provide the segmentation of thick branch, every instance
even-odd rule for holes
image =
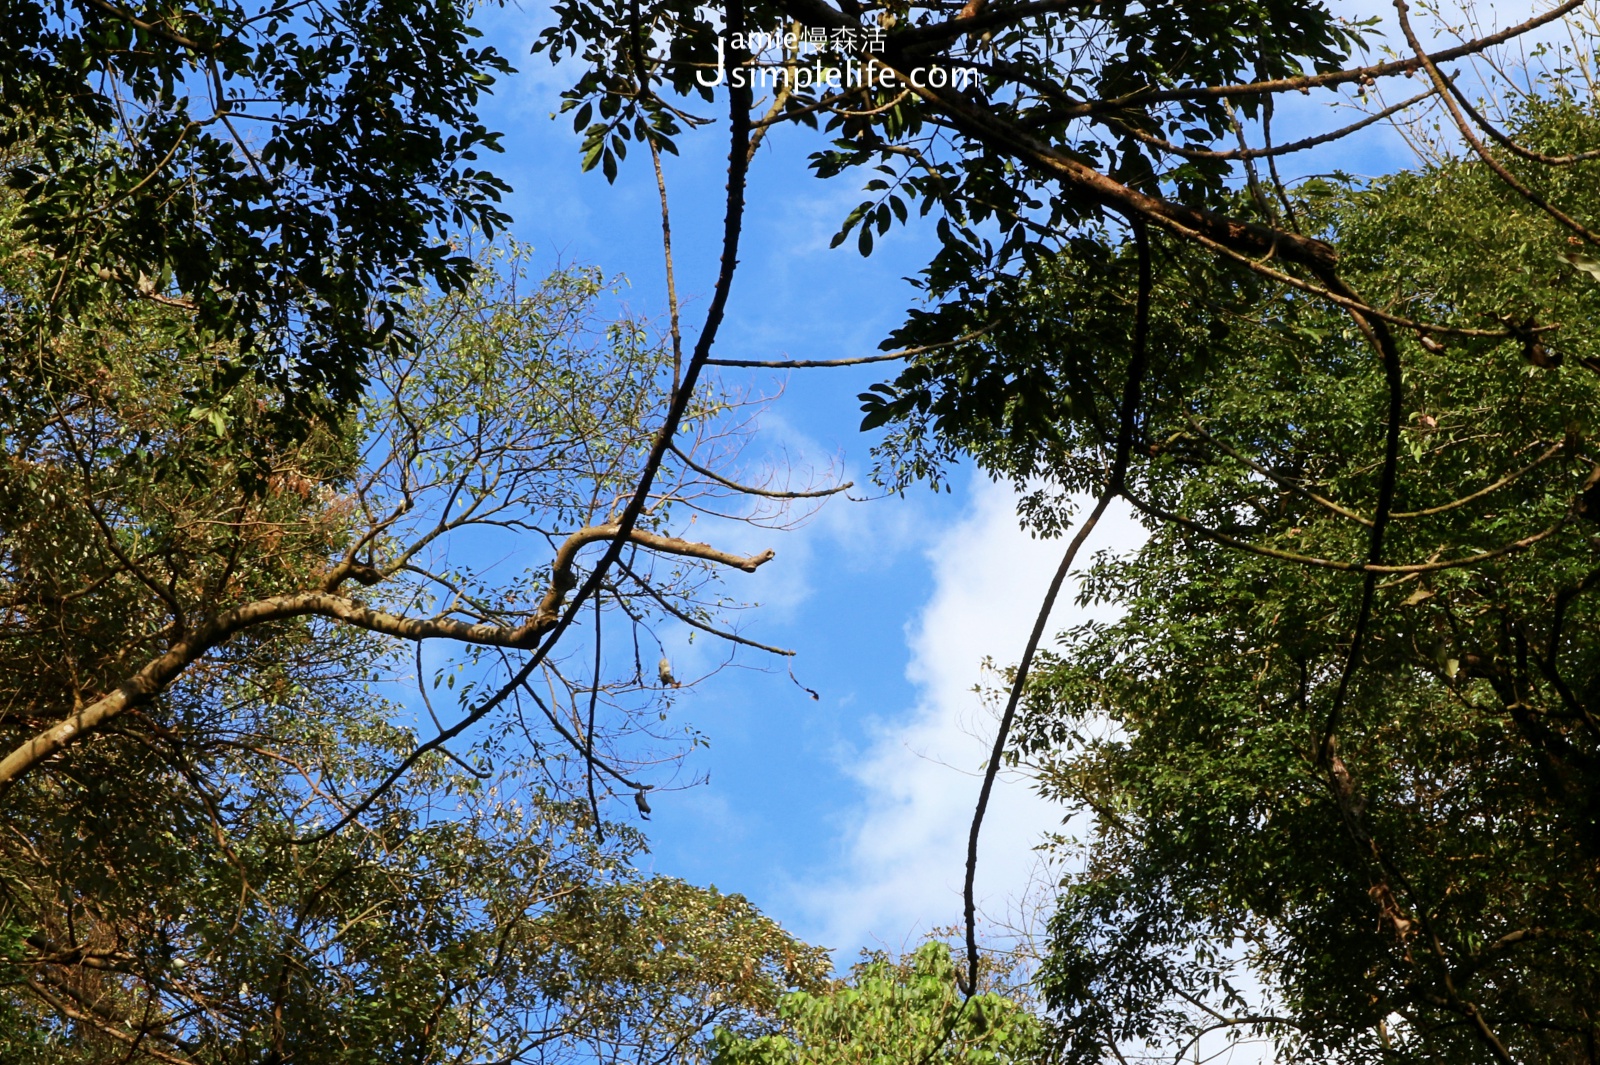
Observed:
[[[752,572],[775,556],[771,549],[754,556],[742,556],[718,550],[705,543],[693,542],[632,529],[624,533],[621,522],[602,525],[586,527],[571,534],[558,551],[554,562],[551,585],[534,616],[515,631],[521,641],[510,646],[527,646],[528,637],[536,638],[556,624],[566,595],[577,583],[573,570],[577,553],[584,545],[604,540],[633,542],[662,553],[697,558]],[[614,564],[621,543],[614,543],[606,559]]]
[[[0,761],[0,788],[9,785],[46,759],[128,710],[149,702],[206,653],[248,628],[296,617],[319,616],[400,639],[415,640],[437,638],[482,645],[528,649],[556,627],[562,599],[575,582],[571,572],[578,550],[588,543],[619,538],[619,524],[582,528],[568,537],[557,554],[552,585],[532,620],[514,629],[488,624],[474,624],[447,618],[418,619],[375,610],[353,599],[325,592],[298,593],[255,601],[200,622],[182,639],[114,690],[26,741]],[[634,530],[626,539],[662,553],[697,558],[752,572],[774,556],[770,550],[754,556],[742,556],[718,550],[708,545]]]

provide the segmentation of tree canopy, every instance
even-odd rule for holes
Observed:
[[[1196,1047],[1209,1031],[1262,1034],[1289,1060],[1596,1060],[1595,863],[1600,715],[1591,600],[1600,460],[1593,455],[1596,147],[1595,35],[1567,0],[1506,28],[1466,21],[1438,48],[1398,0],[1392,56],[1366,54],[1375,28],[1316,2],[1018,3],[559,1],[539,48],[577,61],[564,105],[583,137],[583,165],[615,178],[630,142],[647,147],[662,199],[669,338],[592,318],[598,278],[566,271],[533,295],[474,267],[443,227],[497,227],[499,182],[468,164],[495,142],[472,109],[503,60],[472,43],[464,8],[398,4],[137,10],[88,1],[8,8],[0,72],[13,199],[4,253],[3,673],[0,711],[6,1009],[17,1055],[168,1060],[515,1059],[588,1043],[594,1053],[704,1055],[712,1022],[725,1061],[803,1061],[848,1054],[1093,1061]],[[817,986],[818,958],[735,898],[627,871],[636,838],[601,815],[607,791],[648,806],[644,765],[683,749],[660,725],[676,685],[667,662],[651,677],[639,647],[663,618],[749,645],[698,592],[714,573],[768,562],[679,537],[673,514],[746,487],[703,460],[734,400],[709,380],[717,338],[737,272],[748,175],[764,138],[787,126],[810,127],[818,176],[865,181],[837,236],[868,255],[891,226],[929,224],[937,241],[906,322],[877,358],[906,365],[861,398],[891,488],[932,480],[960,456],[1024,488],[1027,523],[1069,542],[1017,667],[969,834],[966,966],[930,947],[904,964],[871,959],[848,987],[782,999],[789,986]],[[1065,882],[1039,977],[1056,1031],[981,993],[971,878],[993,772],[1009,753],[1084,818],[1083,863]],[[710,104],[725,104],[728,160],[721,266],[691,344],[679,319],[663,158]],[[1118,498],[1138,509],[1153,535],[1138,557],[1093,565],[1089,592],[1126,606],[1122,622],[1079,629],[1037,664],[1051,605],[1100,516]],[[1425,139],[1431,162],[1382,181],[1281,176],[1279,164],[1392,118]],[[1281,139],[1280,102],[1312,92],[1363,112]],[[499,538],[541,550],[523,573],[462,565],[459,551]],[[433,730],[406,729],[380,687],[409,668]],[[601,646],[616,628],[633,638],[632,672]],[[443,683],[460,704],[446,725],[428,695]],[[1535,36],[1560,25],[1573,43],[1552,52]]]
[[[1060,898],[1043,985],[1074,1041],[1070,1060],[1097,1061],[1115,1041],[1181,1044],[1212,1028],[1271,1035],[1282,1061],[1584,1061],[1593,1053],[1599,999],[1596,780],[1595,499],[1600,463],[1592,443],[1600,380],[1593,328],[1600,290],[1560,228],[1530,213],[1485,166],[1448,162],[1364,185],[1307,183],[1295,205],[1308,225],[1338,241],[1343,271],[1400,313],[1462,323],[1512,318],[1561,328],[1504,339],[1403,340],[1403,425],[1388,543],[1370,605],[1349,593],[1374,516],[1366,507],[1383,475],[1384,376],[1343,314],[1233,271],[1211,271],[1180,250],[1157,256],[1143,420],[1124,496],[1149,518],[1151,541],[1136,554],[1092,567],[1087,593],[1126,606],[1121,622],[1077,628],[1034,677],[1019,743],[1049,792],[1092,819],[1082,863]],[[1038,468],[1020,439],[1070,465],[1094,462],[1068,418],[1041,432],[1019,432],[964,396],[950,398],[950,419],[1003,442],[981,451],[1006,469]],[[1083,306],[1116,286],[1115,271],[1080,271],[1074,263],[1029,294],[1044,306]],[[1593,115],[1561,107],[1520,131],[1530,143],[1565,143],[1589,134]],[[1105,324],[1044,316],[1052,343],[1075,350]],[[1586,162],[1564,174],[1563,192],[1583,198],[1600,175]],[[1038,334],[987,367],[994,373],[1011,357],[1049,365]],[[1360,625],[1356,669],[1345,668]]]
[[[597,320],[602,278],[572,269],[530,285],[517,254],[498,253],[459,292],[405,294],[417,344],[373,353],[370,391],[361,409],[286,440],[273,415],[287,400],[267,384],[241,380],[221,403],[198,413],[171,402],[209,371],[178,352],[198,328],[191,310],[145,300],[107,301],[51,336],[48,373],[7,364],[0,539],[7,624],[0,638],[0,944],[0,1056],[9,1061],[551,1061],[627,1055],[694,1059],[708,1048],[712,1025],[764,1032],[779,994],[820,980],[824,958],[735,896],[633,871],[643,837],[601,813],[614,790],[639,800],[696,741],[664,712],[675,690],[639,664],[533,651],[576,584],[584,548],[623,536],[614,522],[660,417],[670,353],[635,322]],[[645,640],[665,617],[720,632],[716,600],[703,601],[712,566],[763,564],[659,532],[675,504],[731,491],[681,466],[629,539],[631,549],[591,603],[590,640],[604,627]],[[0,288],[25,295],[49,279],[14,228]],[[518,575],[473,561],[499,537],[548,544]],[[702,388],[685,424],[692,431],[726,403]],[[475,665],[478,652],[522,656],[508,688],[497,657]],[[503,704],[496,728],[468,731]]]
[[[704,1057],[712,1027],[763,1032],[783,991],[817,985],[824,958],[736,896],[634,871],[643,836],[606,815],[616,794],[641,811],[700,737],[668,712],[683,682],[642,662],[663,623],[780,654],[731,630],[717,570],[755,571],[773,552],[740,555],[680,537],[682,515],[825,494],[744,485],[723,470],[737,442],[739,397],[695,381],[699,369],[639,321],[598,318],[608,282],[584,268],[530,281],[523,251],[485,245],[501,222],[499,180],[470,164],[497,144],[474,110],[505,61],[475,41],[465,5],[362,4],[127,8],[99,3],[10,6],[0,54],[0,148],[12,179],[1,201],[0,588],[8,619],[0,640],[0,1055],[21,1061],[525,1061]]]
[[[714,1065],[946,1065],[1005,1065],[1046,1060],[1049,1041],[1040,1020],[1001,991],[992,989],[964,999],[957,989],[957,968],[947,944],[933,939],[898,961],[880,953],[871,954],[853,967],[848,977],[823,990],[790,992],[781,1002],[782,1031],[755,1036],[723,1028],[716,1034]]]
[[[490,234],[506,220],[497,205],[506,186],[480,165],[480,154],[499,150],[498,139],[475,114],[483,93],[510,68],[493,47],[478,44],[465,4],[354,0],[330,4],[39,2],[23,0],[0,14],[0,154],[23,201],[12,222],[49,259],[48,278],[25,309],[34,330],[8,330],[6,358],[24,362],[59,324],[115,297],[178,302],[191,312],[196,334],[185,356],[216,361],[216,374],[193,387],[222,394],[245,376],[256,379],[292,401],[283,412],[294,432],[320,401],[346,406],[359,396],[371,350],[406,339],[399,288],[424,283],[459,288],[472,266],[448,235],[472,226]],[[214,339],[228,343],[226,358],[204,346]]]
[[[962,456],[1023,489],[1029,526],[1070,539],[1017,669],[971,829],[968,870],[969,986],[977,975],[971,878],[992,775],[1006,753],[1038,762],[1045,787],[1087,816],[1086,868],[1065,887],[1042,980],[1072,1061],[1190,1046],[1207,1029],[1264,1032],[1288,1060],[1593,1060],[1596,1046],[1593,925],[1596,716],[1589,617],[1598,466],[1588,443],[1597,357],[1588,348],[1594,294],[1595,32],[1575,1],[1486,26],[1471,11],[1427,25],[1398,0],[1386,57],[1367,53],[1379,27],[1317,3],[768,3],[600,5],[570,0],[543,47],[585,63],[567,99],[590,164],[612,174],[629,140],[659,152],[702,119],[700,101],[726,101],[730,139],[729,262],[737,246],[738,193],[761,140],[800,125],[820,133],[811,166],[824,179],[862,175],[865,198],[840,223],[864,255],[892,226],[928,224],[938,240],[905,325],[882,345],[905,369],[862,396],[865,427],[887,430],[880,471],[891,488],[933,479]],[[1137,508],[1153,534],[1143,553],[1092,569],[1092,593],[1127,605],[1123,623],[1078,631],[1035,673],[1050,607],[1100,515],[1117,498]],[[1413,171],[1372,183],[1282,170],[1387,119],[1423,152]],[[1359,110],[1331,121],[1277,115],[1304,93]]]

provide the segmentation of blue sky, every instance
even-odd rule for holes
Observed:
[[[732,548],[775,548],[778,557],[752,577],[730,576],[729,592],[764,604],[748,618],[747,635],[797,650],[795,676],[821,696],[814,702],[781,670],[728,669],[680,696],[676,712],[712,739],[689,767],[711,778],[704,787],[654,796],[650,864],[654,871],[743,893],[797,934],[837,949],[844,962],[862,945],[900,948],[934,927],[956,923],[966,828],[994,718],[975,693],[986,656],[1003,665],[1015,660],[1061,546],[1035,542],[1017,528],[1009,491],[960,475],[953,494],[832,503],[796,531],[734,530]],[[769,136],[753,167],[740,269],[716,354],[725,358],[831,358],[871,353],[915,296],[903,279],[925,262],[931,243],[924,229],[892,230],[869,261],[827,242],[858,196],[855,179],[818,182],[805,167],[806,154],[820,145],[813,133],[778,128]],[[522,72],[498,87],[486,115],[505,134],[506,153],[493,168],[516,189],[507,204],[516,237],[537,247],[537,263],[582,262],[628,276],[628,310],[661,321],[665,313],[658,204],[647,155],[628,159],[616,184],[579,171],[577,139],[566,118],[551,119],[568,74],[527,53],[546,12],[531,6],[487,11],[483,26]],[[870,440],[859,434],[856,394],[885,374],[884,368],[799,371],[785,378],[734,370],[728,381],[783,392],[764,415],[754,452],[824,469],[838,462],[858,484],[865,480]],[[666,158],[680,289],[691,343],[715,274],[721,225],[725,132],[721,124],[680,139],[683,156]],[[1018,917],[1036,869],[1032,846],[1059,818],[1018,779],[1004,781],[986,829],[980,890],[996,936]],[[1380,130],[1336,159],[1342,169],[1380,173],[1406,157],[1394,135]],[[1113,514],[1090,547],[1131,549],[1142,536],[1128,516]],[[1292,135],[1297,111],[1324,126],[1326,98],[1293,102],[1279,139]],[[673,651],[681,675],[691,671],[699,652],[680,643]],[[1056,628],[1079,614],[1070,605],[1057,611]],[[1384,5],[1341,4],[1352,16]]]
[[[711,748],[694,753],[690,772],[710,774],[703,787],[654,795],[649,869],[744,894],[795,934],[833,949],[842,966],[862,947],[909,948],[924,933],[957,924],[967,824],[995,723],[992,705],[971,690],[988,679],[983,662],[1014,663],[1062,545],[1035,541],[1018,529],[1010,491],[966,474],[955,478],[956,491],[858,503],[835,499],[798,531],[729,530],[728,548],[777,550],[777,558],[751,577],[731,575],[728,591],[763,604],[748,617],[747,635],[796,650],[795,677],[821,696],[814,702],[781,670],[728,669],[681,695],[675,712],[710,735]],[[926,261],[931,241],[918,227],[891,230],[869,261],[827,242],[860,194],[854,179],[818,182],[804,165],[815,134],[774,129],[753,166],[741,262],[717,356],[831,358],[871,353],[916,295],[904,280]],[[487,111],[509,150],[495,169],[512,184],[513,235],[536,246],[546,263],[588,262],[631,279],[624,301],[636,315],[665,319],[658,206],[647,158],[629,159],[615,185],[579,171],[577,139],[566,120],[550,118],[568,74],[527,53],[546,12],[532,5],[487,12],[485,27],[523,71],[499,88]],[[785,378],[736,371],[726,380],[783,392],[763,418],[752,457],[842,470],[860,485],[871,462],[855,396],[887,371],[870,368],[799,371]],[[1053,878],[1034,850],[1045,833],[1061,830],[1060,813],[1033,796],[1025,778],[1003,777],[986,822],[978,888],[988,941],[1037,931]],[[667,159],[680,292],[691,341],[715,274],[721,225],[725,131],[720,124],[680,140],[684,155]],[[1415,157],[1397,131],[1377,125],[1359,137],[1282,166],[1286,179],[1333,169],[1372,177],[1414,164]],[[1354,113],[1331,114],[1328,94],[1279,101],[1278,143],[1354,120]],[[1127,514],[1114,510],[1097,531],[1090,549],[1135,549],[1144,535]],[[1203,1046],[1209,1060],[1261,1065],[1273,1056],[1268,1046],[1228,1045],[1218,1037]],[[1388,0],[1330,0],[1338,14],[1381,17],[1389,31],[1375,43],[1399,42]],[[1531,5],[1488,2],[1479,12],[1490,25],[1521,21]],[[1051,622],[1056,631],[1083,616],[1069,588]],[[670,650],[682,676],[702,659],[680,639]],[[1392,99],[1416,83],[1398,81]]]
[[[747,618],[749,635],[796,650],[795,676],[821,696],[815,702],[781,670],[728,669],[680,697],[676,712],[711,736],[689,767],[711,777],[698,789],[652,796],[652,869],[743,893],[800,935],[840,949],[844,961],[862,944],[894,946],[959,916],[960,849],[983,755],[980,739],[941,726],[964,714],[969,732],[988,732],[981,704],[967,694],[985,654],[1005,661],[1022,635],[958,605],[947,555],[968,557],[974,547],[997,574],[977,572],[1003,614],[1031,614],[1033,566],[1015,564],[1024,557],[1052,565],[1016,527],[1006,492],[988,491],[986,507],[965,487],[947,496],[919,490],[906,499],[835,500],[797,531],[729,530],[743,548],[773,547],[778,557],[753,577],[730,576],[728,591],[763,604]],[[838,357],[872,352],[915,295],[903,279],[924,262],[929,245],[916,230],[892,232],[870,261],[827,243],[858,196],[854,184],[813,180],[803,162],[815,143],[775,130],[753,167],[741,266],[717,352],[721,357]],[[660,320],[665,310],[658,202],[647,158],[630,159],[615,185],[579,171],[577,139],[566,119],[551,120],[563,81],[543,58],[526,55],[540,14],[507,8],[488,23],[499,47],[520,57],[521,75],[498,89],[488,117],[508,134],[496,170],[517,190],[508,202],[515,237],[535,245],[543,262],[590,262],[630,279],[625,299],[631,312]],[[799,465],[841,463],[864,488],[869,442],[857,432],[857,393],[882,377],[883,367],[776,374],[733,371],[728,381],[783,393],[766,414],[753,453],[781,451]],[[697,328],[714,277],[721,220],[726,133],[718,127],[681,140],[683,156],[666,158],[685,331]],[[1050,815],[1014,785],[1015,801],[1031,808],[1026,832],[994,829],[1029,864],[1031,841]],[[697,652],[681,645],[672,650],[680,674],[692,673]],[[872,860],[897,849],[895,862]]]

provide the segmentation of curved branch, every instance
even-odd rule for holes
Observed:
[[[853,486],[853,482],[845,482],[832,488],[801,492],[773,490],[738,483],[698,464],[673,443],[672,450],[690,469],[724,486],[741,493],[775,499],[802,499],[828,497],[847,490]]]
[[[1261,258],[1254,258],[1237,249],[1169,217],[1152,217],[1151,221],[1171,233],[1216,253],[1261,276],[1330,302],[1342,308],[1394,326],[1438,335],[1498,339],[1506,339],[1521,335],[1554,331],[1558,325],[1538,326],[1518,331],[1505,328],[1491,329],[1443,325],[1411,319],[1382,310],[1330,289],[1268,266],[1266,261],[1274,254],[1270,250]]]
[[[172,29],[164,21],[153,23],[144,21],[122,8],[105,0],[83,0],[91,6],[139,30],[149,33],[200,54],[211,55],[216,49],[216,43],[208,45]]]
[[[615,564],[624,543],[635,543],[662,553],[697,558],[753,572],[776,555],[771,549],[752,556],[742,556],[718,550],[706,544],[630,529],[624,532],[623,521],[602,525],[585,527],[570,534],[559,549],[553,564],[551,585],[534,616],[515,631],[522,638],[539,635],[558,624],[558,614],[566,595],[577,584],[573,569],[577,553],[585,545],[603,540],[612,541],[607,555],[591,574],[589,582],[574,604],[574,608],[592,593],[596,580],[608,564]],[[692,390],[692,381],[686,377],[685,394]],[[525,643],[513,643],[508,646],[525,646]],[[672,447],[669,437],[665,445]]]
[[[752,131],[760,131],[769,126],[823,110],[834,110],[842,101],[866,94],[867,88],[863,86],[829,96],[825,96],[809,104],[790,108],[781,114],[751,123]]]
[[[955,92],[919,86],[906,75],[912,67],[927,65],[897,45],[898,34],[889,38],[884,54],[862,56],[894,72],[937,112],[935,120],[983,144],[1009,154],[1103,208],[1130,217],[1139,216],[1177,235],[1227,255],[1250,269],[1377,320],[1399,326],[1444,334],[1506,337],[1510,331],[1436,326],[1401,318],[1264,265],[1270,257],[1301,264],[1321,277],[1333,269],[1338,256],[1327,242],[1288,231],[1228,217],[1142,193],[1077,160]],[[1435,54],[1350,70],[1243,85],[1136,94],[1114,100],[1082,105],[1078,112],[1062,111],[1058,117],[1076,117],[1158,100],[1254,95],[1328,85],[1417,70],[1427,61],[1443,61],[1469,55],[1548,23],[1580,5],[1583,0],[1567,0],[1558,7],[1514,27]],[[781,8],[812,26],[852,27],[855,23],[823,0],[782,0]]]
[[[1391,515],[1394,519],[1407,519],[1434,515],[1468,504],[1512,483],[1558,454],[1563,450],[1564,442],[1558,442],[1549,448],[1531,463],[1518,470],[1475,492],[1447,503],[1432,507],[1414,511],[1396,512]]]
[[[898,352],[859,357],[825,360],[762,360],[720,359],[708,360],[708,365],[750,368],[790,369],[836,367],[860,365],[899,360],[916,352]]]
[[[1374,574],[1420,574],[1470,566],[1495,558],[1515,553],[1535,545],[1553,535],[1567,524],[1569,519],[1565,517],[1545,529],[1515,541],[1464,558],[1411,564],[1380,564],[1352,562],[1320,558],[1263,546],[1209,527],[1193,519],[1161,508],[1126,490],[1121,494],[1137,509],[1155,518],[1181,526],[1207,539],[1222,545],[1262,556],[1319,568],[1348,572],[1364,572]]]
[[[669,333],[673,358],[673,389],[677,389],[682,366],[682,340],[680,307],[677,294],[669,204],[659,142],[647,123],[645,137],[650,151],[661,211],[662,243],[669,317]],[[650,84],[650,69],[643,59],[642,24],[638,0],[630,2],[630,37],[640,102],[656,99]]]
[[[735,367],[784,369],[838,367],[868,364],[897,360],[943,349],[984,337],[1001,323],[997,321],[983,328],[953,339],[877,355],[825,360],[764,360],[708,359],[707,365]]]
[[[1334,513],[1370,528],[1373,524],[1372,520],[1362,515],[1274,473],[1207,432],[1193,416],[1186,416],[1190,427],[1205,440],[1257,473],[1268,478],[1281,487],[1305,497]],[[1514,482],[1560,453],[1565,444],[1558,441],[1529,464],[1470,494],[1437,506],[1411,511],[1393,511],[1390,516],[1392,520],[1411,519],[1433,515],[1461,507],[1486,496]]]
[[[1193,431],[1228,455],[1257,473],[1268,478],[1281,487],[1299,494],[1338,515],[1353,520],[1362,525],[1371,528],[1373,521],[1295,483],[1272,472],[1230,446],[1210,435],[1191,414],[1185,417]]]
[[[599,810],[595,781],[594,731],[599,692],[601,687],[603,614],[602,609],[602,594],[597,591],[592,597],[595,624],[593,672],[589,694],[587,720],[582,751],[586,767],[587,795],[593,819],[596,842],[603,844],[606,839]]]
[[[124,712],[147,703],[167,688],[177,677],[202,656],[245,629],[300,616],[322,616],[403,639],[446,638],[472,643],[515,647],[517,632],[497,626],[468,624],[450,619],[413,619],[376,611],[348,598],[318,592],[266,598],[199,622],[164,654],[151,661],[116,689],[16,747],[0,763],[0,789],[10,785],[38,764]]]
[[[1244,148],[1221,151],[1183,147],[1166,139],[1139,129],[1131,124],[1113,121],[1107,123],[1121,132],[1125,132],[1141,142],[1187,159],[1209,159],[1223,161],[1253,160],[1259,158],[1273,159],[1313,148],[1345,137],[1408,108],[1435,94],[1435,89],[1431,88],[1343,127],[1282,145],[1259,148]]]
[[[965,992],[969,999],[977,993],[980,958],[976,938],[975,881],[981,828],[1008,737],[1029,671],[1055,602],[1079,551],[1114,498],[1123,492],[1147,359],[1150,307],[1153,285],[1147,225],[1137,215],[1128,219],[1135,235],[1139,271],[1135,313],[1133,348],[1120,406],[1118,433],[1110,476],[1094,507],[1068,545],[1047,590],[1017,669],[985,771],[969,832],[963,893],[967,959]]]
[[[1452,93],[1461,107],[1490,138],[1514,155],[1529,161],[1551,166],[1567,166],[1600,157],[1600,149],[1558,156],[1551,156],[1522,147],[1486,119],[1469,101],[1453,80],[1450,84]]]
[[[1071,118],[1124,109],[1136,105],[1231,97],[1261,96],[1362,82],[1368,79],[1413,73],[1422,67],[1422,60],[1415,57],[1325,73],[1219,86],[1199,86],[1177,89],[1135,92],[1120,97],[1084,102]],[[1505,29],[1425,56],[1437,63],[1478,55],[1493,46],[1516,38],[1559,19],[1583,5],[1587,0],[1566,0],[1551,10]]]
[[[570,535],[558,551],[552,585],[534,618],[515,629],[489,624],[473,624],[449,618],[418,619],[375,610],[356,600],[325,592],[308,592],[261,599],[207,619],[116,689],[16,747],[0,763],[0,788],[6,787],[44,760],[131,708],[143,705],[165,690],[182,672],[207,653],[245,629],[296,617],[319,616],[399,639],[418,640],[433,638],[515,649],[529,649],[557,627],[560,602],[574,582],[571,571],[577,551],[586,544],[605,539],[616,547],[626,540],[666,554],[698,558],[752,572],[774,556],[770,550],[754,556],[738,556],[700,543],[635,530],[624,538],[619,524],[583,528]]]
[[[1374,517],[1370,529],[1368,556],[1351,641],[1322,730],[1317,757],[1347,830],[1359,849],[1369,849],[1393,878],[1393,870],[1365,829],[1353,779],[1338,751],[1338,733],[1350,684],[1359,667],[1377,590],[1379,564],[1397,487],[1404,386],[1398,348],[1386,324],[1351,309],[1350,317],[1377,354],[1384,372],[1386,393],[1384,456]],[[1337,276],[1331,273],[1320,278],[1329,289],[1339,289],[1354,299],[1355,295]],[[1379,882],[1384,892],[1389,892],[1388,884]]]
[[[1440,96],[1462,136],[1484,162],[1505,184],[1557,222],[1571,229],[1589,242],[1600,244],[1600,235],[1550,203],[1545,197],[1519,180],[1491,154],[1463,115],[1448,82],[1439,70],[1433,58],[1425,53],[1410,23],[1406,0],[1395,0],[1394,4],[1402,30],[1423,68],[1438,89]]]

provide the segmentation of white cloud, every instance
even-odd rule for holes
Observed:
[[[827,877],[795,886],[798,908],[806,914],[814,940],[845,951],[875,943],[896,949],[935,927],[955,924],[961,917],[961,888],[970,819],[996,722],[973,688],[984,680],[980,665],[987,656],[1000,665],[1016,662],[1065,542],[1035,540],[1017,526],[1014,495],[1007,487],[975,483],[969,513],[937,538],[928,551],[934,575],[934,593],[906,633],[913,657],[907,674],[920,692],[916,706],[878,721],[872,742],[845,767],[861,789],[861,800],[839,819],[841,861]],[[1042,834],[1059,825],[1060,810],[1037,797],[1025,779],[1002,776],[991,800],[983,830],[977,886],[980,910],[1003,917],[1025,892],[1037,865],[1034,849]],[[1101,548],[1132,549],[1143,541],[1143,532],[1124,510],[1112,510],[1095,531],[1080,560]],[[1084,617],[1069,583],[1052,614],[1052,633]]]

